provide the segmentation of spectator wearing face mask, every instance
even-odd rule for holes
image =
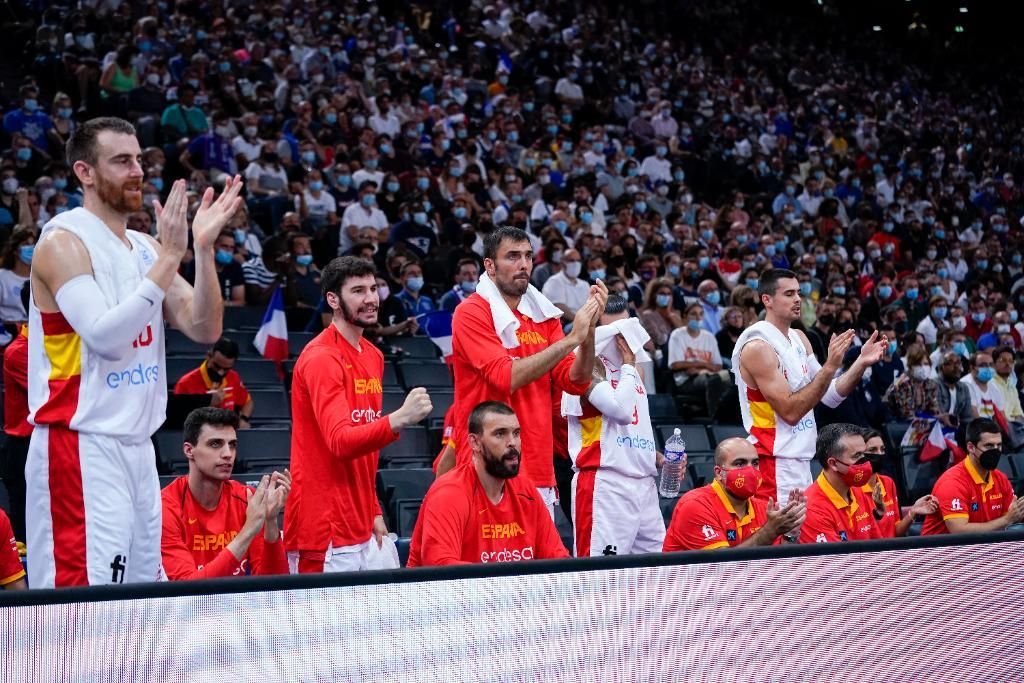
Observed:
[[[200,394],[210,394],[212,406],[239,413],[240,428],[247,429],[251,426],[251,420],[255,407],[255,403],[234,367],[239,355],[239,347],[236,341],[223,337],[215,343],[202,364],[179,379],[175,385],[174,390],[175,395]]]
[[[219,111],[214,117],[214,128],[194,138],[180,155],[179,162],[190,174],[198,170],[205,172],[213,183],[219,183],[225,174],[234,175],[237,171],[237,164],[230,143],[231,131],[227,114]]]
[[[404,306],[400,300],[392,294],[391,287],[388,280],[382,274],[377,274],[375,278],[379,300],[378,317],[377,324],[367,328],[367,334],[378,342],[386,343],[387,338],[398,336],[408,336],[416,333],[419,327],[416,319],[408,316]]]
[[[936,344],[938,330],[946,326],[948,311],[948,304],[946,299],[942,296],[933,296],[929,299],[928,306],[929,314],[920,321],[915,330],[924,337],[926,344],[931,346]]]
[[[1006,412],[1007,408],[1003,393],[996,385],[994,381],[996,375],[992,356],[986,352],[978,351],[971,356],[970,373],[961,379],[961,383],[970,394],[971,402],[979,417],[989,418],[1009,427],[1006,421]]]
[[[875,502],[875,520],[883,538],[904,537],[917,517],[935,513],[939,502],[930,494],[921,497],[911,506],[906,515],[902,515],[894,480],[878,471],[885,458],[884,442],[880,433],[872,429],[866,429],[863,434],[867,448],[866,449],[872,468],[872,475],[860,489]],[[885,511],[880,518],[877,513],[879,505],[884,505]]]
[[[1007,419],[1014,422],[1024,421],[1024,413],[1018,395],[1016,377],[1014,373],[1015,355],[1013,349],[1007,346],[1002,346],[994,350],[992,355],[994,363],[995,375],[991,381],[1003,395],[1003,402],[1006,407],[1005,414]]]
[[[1009,312],[1002,310],[995,313],[992,317],[992,329],[978,338],[978,349],[988,350],[1000,345],[1000,338],[1010,334],[1013,340],[1013,346],[1020,349],[1021,341],[1019,334],[1011,324]]]
[[[703,304],[696,303],[688,306],[685,312],[686,326],[677,329],[671,334],[668,344],[668,365],[674,374],[675,392],[687,402],[706,409],[709,416],[713,417],[726,387],[726,379],[723,375],[723,365],[716,338],[702,325],[705,314]]]
[[[302,192],[295,197],[296,208],[302,219],[315,229],[319,229],[338,224],[337,203],[335,199],[325,188],[322,173],[315,169],[308,172]]]
[[[458,261],[454,287],[442,296],[439,303],[440,308],[453,313],[455,308],[475,291],[479,280],[479,267],[475,260],[467,258]]]
[[[938,382],[932,379],[933,370],[925,347],[919,344],[912,344],[908,350],[907,357],[908,372],[897,379],[885,396],[885,401],[894,417],[899,420],[913,420],[920,412],[937,417],[941,414]]]
[[[425,259],[433,253],[438,243],[437,234],[431,221],[430,215],[422,203],[416,202],[406,205],[403,209],[403,214],[408,217],[394,225],[388,237],[388,241],[390,245],[403,244],[419,259]]]
[[[542,290],[547,280],[555,274],[560,272],[564,269],[563,262],[564,254],[568,244],[562,238],[552,238],[545,243],[544,250],[545,261],[535,268],[532,275],[531,282],[536,288]]]
[[[288,249],[291,256],[290,272],[291,276],[287,281],[287,291],[286,298],[290,304],[303,308],[317,308],[322,300],[321,281],[321,273],[314,263],[311,240],[309,236],[299,233],[292,233],[288,238]]]
[[[562,323],[571,323],[580,307],[588,300],[590,285],[580,277],[582,270],[582,258],[576,249],[569,249],[564,252],[563,259],[564,270],[553,275],[546,281],[541,293],[558,308],[563,311]]]
[[[661,278],[649,283],[640,315],[640,321],[658,349],[664,348],[673,332],[686,324],[679,312],[674,306],[673,285],[672,281],[666,278]]]
[[[993,328],[993,321],[989,316],[985,300],[980,296],[976,294],[970,298],[968,303],[969,313],[964,331],[967,336],[977,342],[986,334],[991,332]]]
[[[708,280],[703,280],[698,287],[698,294],[704,313],[702,324],[702,328],[707,331],[713,336],[721,329],[721,323],[722,307],[720,306],[721,300],[721,292],[718,285],[714,281]]]
[[[437,306],[433,299],[423,292],[424,288],[423,270],[418,262],[411,261],[402,266],[401,273],[402,289],[395,296],[404,306],[406,314],[411,318],[436,310]]]
[[[379,231],[387,229],[391,227],[386,215],[376,205],[377,184],[371,181],[366,181],[359,185],[359,201],[348,206],[342,216],[339,238],[338,255],[345,254],[351,249],[358,235],[359,230],[364,227],[371,227]]]
[[[0,322],[5,328],[0,330],[0,345],[4,345],[10,341],[18,326],[28,320],[28,314],[22,302],[21,293],[29,278],[36,237],[36,232],[33,228],[23,227],[13,231],[9,237],[0,257]]]

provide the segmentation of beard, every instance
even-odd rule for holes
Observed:
[[[530,273],[525,273],[526,279],[510,279],[504,282],[504,278],[499,278],[497,272],[495,272],[494,283],[502,294],[509,297],[522,297],[528,289],[530,282]],[[516,273],[515,277],[520,276],[520,273]]]
[[[122,214],[128,214],[139,210],[143,207],[142,186],[141,181],[129,181],[119,186],[108,181],[97,170],[96,179],[96,190],[101,201],[115,211]],[[131,189],[136,192],[130,194]]]
[[[483,462],[485,469],[490,475],[500,479],[508,479],[516,477],[519,472],[521,461],[521,456],[520,451],[514,448],[510,449],[500,456],[496,456],[484,447],[483,452]],[[515,462],[509,462],[508,458],[515,458]]]
[[[363,321],[358,318],[358,314],[362,311],[369,310],[369,306],[365,306],[361,308],[354,313],[350,310],[344,301],[339,298],[339,309],[342,314],[343,319],[350,324],[365,329],[377,325],[378,319],[377,314],[377,310],[374,311],[373,321]]]

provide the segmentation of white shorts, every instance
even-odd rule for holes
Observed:
[[[574,541],[574,552],[577,557],[661,552],[666,531],[660,505],[656,481],[653,477],[639,478],[630,477],[605,469],[585,469],[574,474],[572,482]]]
[[[390,538],[385,537],[382,547],[378,547],[373,536],[365,542],[358,544],[336,548],[329,546],[324,554],[322,568],[308,565],[300,567],[301,551],[291,551],[287,553],[290,573],[294,574],[312,571],[321,571],[325,573],[364,571],[372,569],[392,569],[400,566],[394,543]]]
[[[766,499],[771,496],[780,507],[784,506],[792,490],[804,491],[811,485],[812,480],[809,460],[776,457],[769,459],[761,458],[761,469],[764,480],[758,495]],[[770,471],[772,477],[764,476],[766,469]]]
[[[538,487],[538,491],[540,494],[545,506],[554,521],[555,515],[555,509],[559,502],[558,491],[556,487]]]
[[[26,542],[29,584],[33,588],[113,584],[164,580],[161,557],[161,497],[153,447],[150,441],[128,444],[114,437],[76,432],[62,428],[36,427],[31,438],[25,470],[26,484]]]

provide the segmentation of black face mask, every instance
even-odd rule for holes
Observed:
[[[818,322],[827,327],[831,327],[835,321],[835,316],[832,314],[824,314],[818,317]]]
[[[217,383],[221,382],[224,377],[224,373],[219,372],[214,370],[207,365],[206,371],[209,378],[212,382]]]
[[[1002,453],[1001,448],[991,448],[980,453],[978,457],[981,467],[990,471],[995,470],[998,466]]]

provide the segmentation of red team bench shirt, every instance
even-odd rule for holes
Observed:
[[[27,392],[28,388],[28,349],[27,326],[22,326],[19,333],[3,352],[3,379],[5,388],[4,395],[4,432],[11,436],[26,438],[31,436],[33,427],[27,420],[29,413]]]
[[[0,586],[5,586],[25,577],[26,573],[20,557],[15,536],[8,515],[0,508]]]
[[[250,574],[255,575],[288,574],[289,570],[282,541],[270,544],[265,541],[262,530],[252,542],[245,557],[240,562],[227,547],[245,524],[248,486],[232,480],[225,481],[217,507],[212,511],[204,509],[193,497],[188,486],[188,476],[181,476],[162,491],[162,534],[161,545],[163,565],[169,580],[180,580],[224,577]]]
[[[398,439],[387,419],[382,419],[382,396],[383,354],[367,340],[361,340],[359,349],[353,347],[332,324],[304,348],[294,369],[292,389],[292,411],[291,470],[293,481],[285,510],[286,546],[288,550],[323,552],[331,545],[335,549],[367,542],[371,536],[374,517],[382,513],[376,496],[375,481],[380,448]]]
[[[969,457],[943,472],[934,486],[932,494],[938,499],[938,508],[936,512],[925,517],[921,535],[935,535],[949,533],[944,520],[952,518],[966,519],[970,523],[982,523],[994,520],[1004,515],[1013,496],[1012,486],[1005,474],[997,469],[990,472],[987,483]]]
[[[764,526],[767,521],[767,501],[753,497],[748,500],[747,514],[740,518],[718,480],[711,484],[687,492],[676,505],[665,538],[663,550],[667,552],[686,550],[708,550],[738,546]]]
[[[232,369],[226,373],[219,386],[224,387],[224,399],[217,407],[229,410],[240,409],[248,403],[250,397],[237,371]],[[178,380],[173,391],[176,395],[187,394],[205,394],[214,388],[215,384],[210,378],[206,369],[205,361],[199,368],[191,371]]]
[[[590,380],[578,385],[570,381],[569,372],[576,356],[571,352],[548,373],[511,393],[512,360],[530,356],[542,351],[564,337],[560,321],[554,318],[537,324],[517,310],[512,312],[521,323],[516,333],[520,346],[510,349],[504,348],[494,328],[490,305],[479,294],[473,294],[456,308],[452,321],[455,387],[455,421],[454,438],[457,445],[457,464],[471,462],[471,454],[467,436],[469,414],[475,406],[484,401],[501,401],[511,406],[519,418],[521,428],[522,472],[538,487],[554,487],[555,483],[553,461],[552,390],[582,395],[589,386]]]
[[[496,505],[491,502],[480,483],[474,464],[470,461],[458,466],[438,479],[430,488],[422,505],[413,534],[407,567],[547,559],[568,557],[568,553],[560,538],[548,511],[532,483],[521,476],[506,480],[501,501]]]
[[[880,530],[874,519],[873,512],[875,506],[871,496],[858,488],[850,488],[851,502],[847,502],[832,486],[822,473],[806,491],[807,507],[806,519],[800,531],[800,543],[834,542],[875,539],[881,538]]]

